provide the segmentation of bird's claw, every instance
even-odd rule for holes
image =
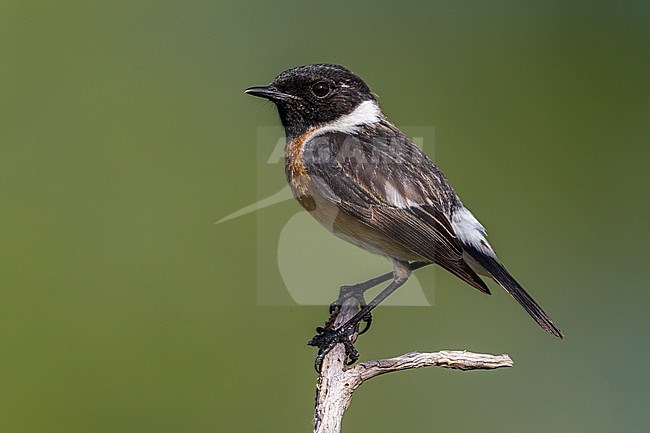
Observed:
[[[315,365],[316,371],[320,372],[321,366],[325,356],[339,343],[344,344],[346,358],[345,361],[348,366],[357,361],[359,357],[359,353],[349,339],[356,331],[356,325],[345,325],[340,328],[334,329],[319,327],[315,330],[319,333],[309,340],[308,345],[314,346],[319,348],[315,361]]]

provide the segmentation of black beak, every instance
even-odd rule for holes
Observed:
[[[248,88],[244,92],[251,95],[271,100],[272,101],[286,101],[294,99],[299,99],[294,96],[289,94],[278,91],[274,86],[268,85],[270,86],[256,86]]]

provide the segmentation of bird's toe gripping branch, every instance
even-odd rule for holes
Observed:
[[[315,361],[315,365],[316,371],[320,372],[321,366],[325,357],[338,343],[342,343],[345,348],[346,364],[350,365],[357,361],[359,357],[359,353],[354,346],[350,339],[356,331],[357,324],[353,323],[347,323],[337,329],[318,327],[316,330],[318,334],[308,341],[308,345],[314,346],[319,348]]]

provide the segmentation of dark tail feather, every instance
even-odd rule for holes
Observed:
[[[527,312],[539,325],[542,329],[555,336],[562,339],[563,335],[561,331],[543,310],[534,300],[497,260],[484,254],[473,247],[464,245],[464,249],[488,272],[491,274],[495,281],[501,285]]]

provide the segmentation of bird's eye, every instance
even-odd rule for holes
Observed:
[[[328,95],[330,91],[330,87],[328,83],[324,82],[316,82],[312,87],[312,91],[317,97],[322,98]]]

